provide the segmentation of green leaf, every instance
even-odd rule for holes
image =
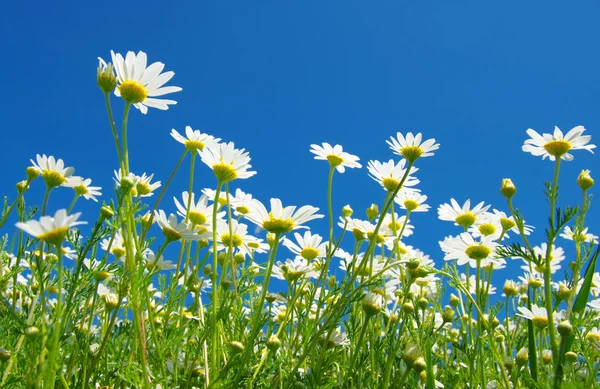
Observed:
[[[585,276],[584,282],[580,291],[575,301],[573,308],[573,312],[581,312],[585,307],[588,300],[589,295],[592,283],[596,265],[596,261],[600,252],[600,246],[598,246],[591,260],[588,265]]]

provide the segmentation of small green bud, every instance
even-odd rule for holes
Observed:
[[[460,300],[455,294],[451,294],[450,299],[450,303],[453,307],[457,307],[460,302]]]
[[[427,365],[423,357],[419,357],[413,364],[412,368],[418,373],[422,372],[423,371],[427,368]]]
[[[27,182],[30,182],[37,178],[41,175],[41,172],[36,168],[32,166],[28,167],[26,169]]]
[[[281,340],[275,335],[271,335],[269,339],[267,340],[266,345],[268,349],[272,351],[276,351],[281,345]]]
[[[229,348],[233,354],[236,354],[241,352],[244,351],[244,346],[241,342],[237,341],[231,341],[228,346],[229,346]]]
[[[585,191],[592,187],[594,185],[594,181],[590,175],[590,171],[588,170],[583,170],[580,174],[577,179],[577,183],[582,190]]]
[[[529,357],[528,356],[528,349],[524,347],[517,352],[516,357],[516,362],[518,367],[525,365],[528,361]]]
[[[371,221],[378,216],[379,212],[379,209],[377,205],[375,204],[373,204],[366,210],[366,214],[369,220]]]
[[[564,320],[558,324],[558,330],[559,334],[563,337],[568,337],[572,334],[573,330],[573,328],[571,324],[568,320]]]
[[[25,192],[29,189],[28,181],[24,180],[22,181],[21,181],[16,184],[16,188],[18,193],[21,194]]]
[[[504,196],[509,199],[513,197],[514,196],[516,192],[516,188],[510,178],[506,178],[502,180],[501,188],[500,189],[500,193]]]
[[[417,303],[420,309],[424,310],[429,305],[429,301],[426,298],[422,297],[417,301]]]
[[[577,353],[573,352],[574,351],[570,351],[565,354],[565,358],[567,361],[572,363],[578,360],[578,356]]]
[[[454,320],[455,313],[452,307],[448,305],[446,305],[442,314],[442,318],[445,324],[446,323],[452,322],[453,318]]]
[[[415,308],[412,302],[410,301],[406,301],[402,306],[402,310],[406,313],[411,313],[413,312]]]
[[[114,215],[114,211],[110,206],[104,205],[103,205],[100,210],[100,215],[103,220],[107,220],[111,219]]]
[[[34,326],[30,326],[25,329],[25,335],[29,338],[34,338],[38,335],[40,331],[38,327]]]
[[[110,93],[114,91],[117,84],[117,80],[114,72],[112,63],[107,64],[100,60],[97,70],[97,83],[99,87],[102,91],[106,93]]]
[[[541,358],[543,363],[547,365],[552,362],[552,354],[551,350],[546,349],[542,351],[542,356]]]
[[[342,209],[342,215],[345,217],[350,217],[353,215],[353,211],[351,207],[349,205],[345,205]]]

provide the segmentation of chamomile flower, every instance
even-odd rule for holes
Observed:
[[[64,240],[69,230],[73,227],[78,225],[87,224],[87,222],[77,221],[82,213],[76,213],[68,216],[66,209],[61,209],[56,211],[53,217],[49,216],[42,216],[39,221],[37,220],[30,220],[26,222],[20,222],[16,223],[16,227],[46,243],[57,245],[61,244]]]
[[[278,262],[274,265],[273,270],[273,276],[281,280],[286,280],[291,282],[295,282],[303,276],[314,278],[318,277],[319,274],[314,269],[311,265],[307,263],[304,259],[300,257],[296,257],[295,259],[287,259],[285,263]]]
[[[61,186],[68,186],[72,187],[79,184],[82,180],[81,177],[73,176],[74,168],[70,167],[65,167],[63,159],[56,159],[52,156],[41,155],[37,154],[36,157],[36,161],[30,160],[33,166],[42,176],[47,186],[50,188]]]
[[[100,243],[101,248],[105,251],[111,251],[109,252],[119,259],[126,254],[126,250],[123,238],[120,232],[116,231],[113,237],[103,239]]]
[[[565,254],[563,249],[554,245],[553,244],[550,253],[550,260],[552,264],[557,264],[561,262],[565,259]],[[548,246],[547,243],[542,243],[541,246],[535,246],[533,249],[535,254],[545,263],[546,258],[545,258]]]
[[[588,233],[588,228],[585,228],[584,230],[580,232],[578,237],[585,242],[598,241],[598,236],[596,236],[590,233]],[[560,236],[568,240],[575,240],[576,235],[574,231],[568,226],[566,226]]]
[[[151,182],[153,178],[154,174],[149,175],[149,176],[144,173],[143,172],[142,176],[136,176],[136,181],[135,188],[137,196],[142,197],[148,197],[152,196],[153,192],[161,186],[161,182],[157,181],[153,183]]]
[[[181,134],[173,128],[171,132],[171,135],[175,140],[184,145],[186,149],[194,153],[208,147],[216,147],[221,140],[220,138],[216,138],[210,135],[201,133],[199,130],[193,130],[190,126],[186,126],[185,131],[185,136],[181,135]]]
[[[137,55],[130,50],[124,59],[120,53],[115,54],[111,49],[112,62],[115,68],[118,81],[118,85],[114,92],[118,96],[122,97],[126,102],[134,105],[141,113],[146,114],[149,107],[156,108],[162,110],[167,110],[169,105],[173,105],[178,102],[157,97],[176,92],[183,90],[182,88],[173,86],[162,86],[166,83],[174,76],[174,72],[170,71],[161,73],[165,65],[160,62],[156,62],[147,67],[147,54],[141,51]]]
[[[548,158],[553,161],[558,157],[564,160],[569,161],[573,160],[573,156],[568,151],[582,149],[592,152],[596,146],[589,143],[591,139],[591,135],[581,135],[586,129],[582,126],[576,126],[570,130],[564,137],[562,131],[556,126],[553,134],[539,134],[532,129],[528,129],[527,134],[532,138],[526,140],[522,148],[523,152],[528,152],[535,156],[542,156],[543,159]]]
[[[324,142],[321,146],[312,143],[310,152],[316,155],[314,159],[321,160],[327,160],[332,168],[336,168],[338,172],[343,173],[345,172],[345,167],[354,168],[360,168],[363,166],[358,162],[360,158],[343,151],[342,145],[336,145],[332,147],[329,143]]]
[[[162,255],[158,258],[156,258],[155,253],[149,249],[145,251],[143,256],[146,263],[146,268],[149,270],[155,270],[155,271],[176,269],[176,264],[169,260],[164,260],[164,257]]]
[[[189,228],[188,224],[184,223],[178,223],[177,218],[174,214],[170,214],[168,218],[163,210],[157,210],[154,214],[158,224],[161,228],[165,237],[168,241],[189,240],[197,240],[201,239],[201,236],[196,234],[194,231]]]
[[[187,217],[187,219],[198,232],[203,233],[209,230],[212,223],[213,209],[213,205],[208,205],[208,198],[205,194],[201,196],[196,203],[194,193],[190,195],[186,190],[182,194],[183,203],[181,203],[174,197],[175,204],[178,210],[177,214],[184,219]],[[225,212],[217,212],[217,219],[220,220],[225,216]]]
[[[391,212],[385,215],[380,231],[384,236],[408,237],[413,234],[414,225],[410,225],[406,215],[400,216],[394,212],[393,218]]]
[[[79,182],[72,182],[65,185],[73,188],[75,192],[76,196],[82,196],[86,199],[90,199],[97,202],[96,196],[101,196],[101,187],[91,186],[92,180],[88,178],[89,179],[84,179]]]
[[[537,327],[541,329],[547,327],[548,323],[548,313],[546,308],[542,308],[536,305],[537,304],[532,304],[531,310],[525,307],[518,307],[517,311],[517,315],[529,320],[533,321],[533,324]]]
[[[252,201],[253,197],[251,194],[243,192],[241,189],[237,188],[233,196],[232,197],[230,193],[230,205],[234,211],[235,216],[242,217],[250,212],[250,205]]]
[[[468,280],[468,282],[465,274],[461,274],[461,280],[464,285],[468,285],[468,290],[470,294],[475,295],[477,291],[477,280],[475,275],[471,275]],[[488,291],[488,295],[492,295],[496,293],[496,287],[495,287],[482,279],[480,279],[480,291]],[[489,290],[488,288],[489,285]]]
[[[255,199],[252,201],[250,213],[247,215],[247,219],[263,228],[268,232],[281,234],[290,232],[295,229],[308,227],[301,225],[313,219],[323,218],[325,215],[315,214],[320,209],[310,206],[303,206],[298,209],[294,206],[283,207],[281,200],[277,198],[270,199],[271,211],[267,211],[266,207],[259,201]]]
[[[495,251],[498,246],[490,237],[482,237],[480,241],[476,242],[471,234],[467,233],[462,233],[456,237],[447,237],[444,241],[440,242],[440,246],[445,253],[444,260],[457,260],[457,265],[462,265],[468,263],[473,268],[477,267],[478,263],[482,266],[486,265],[495,257]]]
[[[435,139],[429,139],[423,142],[421,133],[414,135],[410,132],[404,137],[399,131],[396,138],[392,137],[387,141],[386,141],[395,154],[401,155],[407,160],[414,163],[419,157],[428,157],[434,155],[433,151],[439,149],[439,144],[435,144]]]
[[[206,188],[201,190],[202,194],[206,196],[207,196],[208,200],[215,202],[216,197],[216,190],[208,188]],[[227,204],[227,193],[223,191],[221,191],[217,200],[216,201],[219,205],[219,207],[224,206]],[[231,204],[231,200],[230,198],[230,202]]]
[[[397,189],[406,174],[406,178],[402,185],[402,189],[406,191],[408,190],[419,191],[415,188],[412,188],[420,182],[418,179],[411,176],[419,169],[412,167],[407,174],[406,160],[400,160],[396,165],[392,159],[387,162],[369,161],[367,167],[369,172],[369,176],[379,183],[381,186],[389,192],[393,192]]]
[[[324,335],[324,340],[327,346],[328,347],[332,347],[337,346],[342,347],[346,347],[350,345],[350,342],[348,338],[346,333],[341,332],[341,328],[339,327],[330,333],[329,336]]]
[[[292,252],[307,261],[311,261],[319,257],[324,257],[326,254],[327,246],[327,242],[322,242],[323,238],[317,234],[313,234],[309,231],[305,231],[304,235],[300,235],[299,233],[293,233],[298,245],[288,238],[284,238],[282,243]]]
[[[248,234],[247,231],[248,226],[242,223],[238,223],[236,219],[232,219],[230,226],[225,220],[217,220],[217,238],[220,243],[219,248],[227,249],[231,247],[235,249],[243,247],[248,251],[250,250],[249,245],[254,244],[258,247],[259,243],[255,237]],[[212,239],[212,234],[210,234],[209,239]]]
[[[249,153],[242,149],[236,149],[234,143],[223,143],[211,148],[207,148],[197,151],[200,155],[202,162],[211,168],[217,179],[222,183],[228,182],[237,179],[246,179],[256,174],[256,171],[248,171],[251,167]]]
[[[476,224],[478,217],[488,210],[490,206],[484,206],[484,202],[480,202],[472,210],[470,206],[471,205],[470,200],[467,200],[462,207],[458,204],[456,200],[452,198],[451,200],[451,204],[443,204],[438,207],[438,216],[440,220],[450,221],[454,221],[456,226],[469,227]]]
[[[503,228],[501,224],[499,219],[490,214],[486,212],[482,216],[480,221],[477,225],[473,225],[468,229],[469,233],[471,233],[473,237],[478,238],[484,236],[489,236],[493,240],[498,240],[503,233]]]
[[[403,209],[405,209],[410,212],[429,212],[430,206],[426,204],[427,196],[420,193],[416,191],[410,190],[408,191],[400,190],[394,200]]]

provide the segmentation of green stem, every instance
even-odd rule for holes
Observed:
[[[122,169],[123,167],[123,157],[115,123],[114,121],[108,92],[105,92],[105,102],[107,109],[109,119],[113,136],[117,150],[119,160],[119,164]]]
[[[57,265],[58,266],[57,273],[58,290],[57,295],[57,302],[54,314],[52,340],[52,344],[46,367],[44,383],[44,388],[50,389],[54,387],[56,375],[56,369],[55,362],[59,349],[61,333],[62,332],[60,328],[61,324],[62,304],[63,269],[62,264],[62,253],[61,242],[55,245],[58,260]]]
[[[129,163],[127,137],[127,131],[128,115],[131,107],[131,103],[126,103],[123,116],[122,134],[123,148],[123,166],[124,170],[123,175],[126,176],[129,174]]]
[[[211,274],[212,284],[213,290],[211,323],[212,339],[212,345],[213,349],[211,362],[211,369],[214,375],[212,379],[213,383],[218,373],[218,357],[219,353],[218,340],[217,315],[218,311],[218,284],[217,280],[218,270],[217,230],[216,226],[217,222],[217,214],[222,182],[218,180],[213,206],[212,224],[213,234],[213,268]]]

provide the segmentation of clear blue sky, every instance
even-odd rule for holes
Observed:
[[[502,178],[511,177],[519,189],[515,202],[523,209],[529,223],[538,227],[533,242],[541,243],[548,209],[542,192],[544,179],[550,179],[553,164],[520,151],[528,128],[549,133],[555,124],[565,131],[581,123],[597,145],[600,141],[599,93],[600,89],[599,3],[593,1],[570,3],[565,2],[333,1],[304,1],[128,2],[5,1],[0,8],[0,71],[3,83],[0,122],[3,144],[0,160],[3,170],[0,193],[14,198],[14,183],[24,178],[24,170],[36,153],[54,154],[76,168],[76,174],[92,178],[108,196],[112,191],[112,173],[117,160],[100,90],[95,85],[97,57],[110,58],[110,51],[145,50],[151,62],[160,61],[177,74],[169,84],[183,87],[183,91],[172,96],[179,104],[164,112],[153,109],[145,116],[134,110],[130,118],[131,167],[135,173],[152,172],[164,183],[181,153],[182,147],[168,135],[172,127],[181,132],[187,124],[249,150],[257,175],[238,184],[263,201],[279,196],[285,204],[311,204],[326,209],[327,164],[312,159],[308,145],[325,141],[342,144],[348,152],[359,155],[364,166],[369,159],[387,160],[393,156],[384,141],[397,132],[420,132],[442,144],[435,157],[419,160],[421,187],[433,211],[413,217],[416,233],[406,241],[424,250],[440,264],[442,255],[437,242],[459,231],[448,222],[437,221],[437,206],[453,197],[459,200],[485,201],[506,212],[505,201],[497,192]],[[384,193],[362,168],[335,177],[334,204],[337,210],[349,202],[360,218],[371,201],[381,203]],[[580,195],[574,181],[582,168],[589,168],[600,184],[600,156],[575,151],[575,161],[563,164],[561,202],[579,203]],[[164,209],[175,212],[171,197],[187,187],[187,166],[183,167],[168,194]],[[68,206],[72,192],[64,188],[51,199],[50,210]],[[196,187],[215,187],[214,177],[205,167],[196,174]],[[600,234],[600,205],[595,204],[589,216],[591,233]],[[81,199],[78,207],[89,221],[95,218],[98,207]],[[33,190],[28,203],[41,203],[41,191]],[[572,243],[562,240],[558,242],[571,254]],[[310,224],[325,232],[326,221]],[[121,115],[122,103],[114,104],[117,117]]]

